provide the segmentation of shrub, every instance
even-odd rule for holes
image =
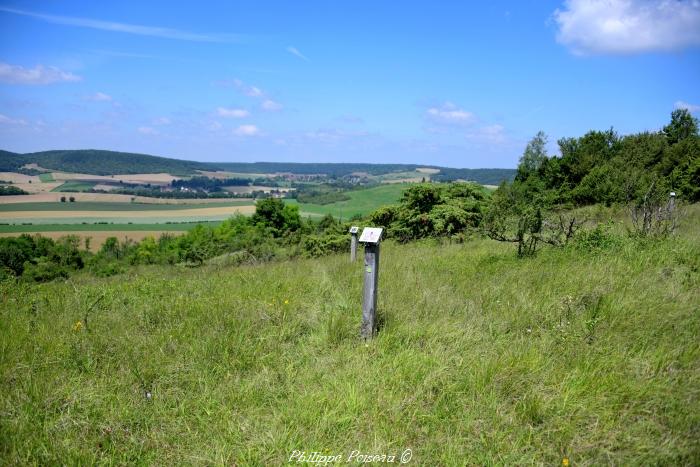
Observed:
[[[46,282],[60,278],[65,279],[69,276],[68,271],[66,267],[56,263],[45,257],[41,257],[37,259],[36,263],[26,262],[24,266],[24,272],[22,276],[23,279],[32,282]]]

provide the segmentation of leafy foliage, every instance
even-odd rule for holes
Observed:
[[[7,186],[0,185],[0,196],[21,195],[25,195],[29,194],[29,193],[22,189],[18,187],[9,185]]]
[[[467,183],[456,183],[448,185],[436,184],[421,184],[410,187],[404,192],[399,204],[394,206],[383,207],[371,214],[369,218],[372,224],[386,228],[388,237],[393,237],[405,241],[428,237],[440,237],[451,236],[479,226],[486,203],[486,197],[482,188],[478,185]]]
[[[518,168],[518,175],[514,183],[519,191],[524,191],[533,196],[544,193],[555,203],[579,206],[600,203],[609,205],[615,203],[628,203],[642,198],[652,184],[669,191],[675,191],[680,199],[690,202],[700,201],[700,139],[697,120],[684,108],[672,112],[671,122],[659,132],[646,132],[621,137],[611,129],[606,131],[592,131],[579,138],[563,138],[558,141],[561,156],[548,156],[541,150],[545,135],[541,132],[529,143]]]

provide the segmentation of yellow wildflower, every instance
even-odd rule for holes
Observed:
[[[83,325],[81,321],[79,319],[73,326],[73,330],[74,332],[78,332],[82,329]]]
[[[289,304],[289,300],[285,300],[284,303],[285,305]]]
[[[562,466],[564,467],[568,467],[570,464],[568,457],[564,457],[562,460]]]

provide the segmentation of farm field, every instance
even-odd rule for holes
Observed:
[[[253,214],[255,207],[251,200],[230,200],[226,203],[203,203],[196,204],[157,204],[106,202],[25,203],[0,204],[0,222],[11,225],[13,232],[29,232],[34,225],[48,224],[79,225],[102,223],[125,224],[131,223],[138,224],[160,225],[169,222],[201,222],[220,221],[237,214]]]
[[[294,200],[284,200],[292,204],[298,204],[302,215],[322,216],[327,214],[331,214],[337,218],[347,219],[355,215],[367,215],[382,206],[395,203],[399,199],[401,195],[410,185],[406,184],[388,184],[361,190],[356,190],[345,192],[352,199],[324,205],[308,204],[301,204]]]
[[[110,224],[106,223],[52,224],[34,224],[30,225],[20,224],[0,224],[0,233],[12,234],[17,235],[23,233],[62,232],[69,233],[78,231],[95,232],[112,232],[153,231],[186,231],[191,229],[200,224],[212,226],[218,225],[221,221],[212,221],[210,222],[180,222],[158,223],[114,223]]]
[[[36,211],[76,212],[77,211],[127,211],[131,212],[138,211],[174,211],[192,209],[203,209],[212,207],[212,203],[206,203],[201,200],[188,200],[194,202],[189,204],[162,204],[140,203],[102,202],[64,202],[52,203],[46,202],[7,204],[0,203],[0,213],[7,212]],[[239,207],[252,205],[252,200],[227,200],[221,203],[216,203],[216,207]]]
[[[104,280],[80,273],[68,281],[35,285],[7,282],[0,284],[1,382],[0,454],[9,464],[178,464],[275,465],[285,463],[295,449],[347,455],[354,450],[400,455],[410,449],[413,465],[561,465],[564,458],[572,465],[697,465],[700,455],[697,428],[700,423],[700,363],[698,304],[700,300],[700,221],[696,214],[677,236],[666,240],[602,244],[597,248],[543,249],[535,258],[517,259],[512,245],[483,240],[451,245],[427,240],[406,245],[383,243],[378,307],[382,325],[374,341],[358,340],[363,262],[349,263],[346,254],[247,267],[205,266],[193,269],[175,266],[143,266]]]
[[[120,205],[133,204],[179,205],[196,204],[205,204],[210,205],[212,204],[243,203],[239,205],[253,204],[254,200],[246,198],[234,199],[220,198],[198,199],[183,199],[161,198],[128,195],[124,194],[90,193],[71,193],[69,194],[52,192],[54,193],[40,193],[28,195],[4,196],[0,200],[0,207],[12,204],[39,203],[43,203],[60,204],[60,197],[73,196],[77,202],[119,203]]]
[[[56,192],[77,191],[81,192],[90,190],[94,188],[96,184],[95,182],[73,181],[63,183],[50,191]]]

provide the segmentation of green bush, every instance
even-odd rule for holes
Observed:
[[[36,263],[26,262],[24,268],[23,279],[30,282],[46,282],[58,279],[65,279],[69,277],[67,267],[56,263],[46,257],[41,257],[36,260]]]

